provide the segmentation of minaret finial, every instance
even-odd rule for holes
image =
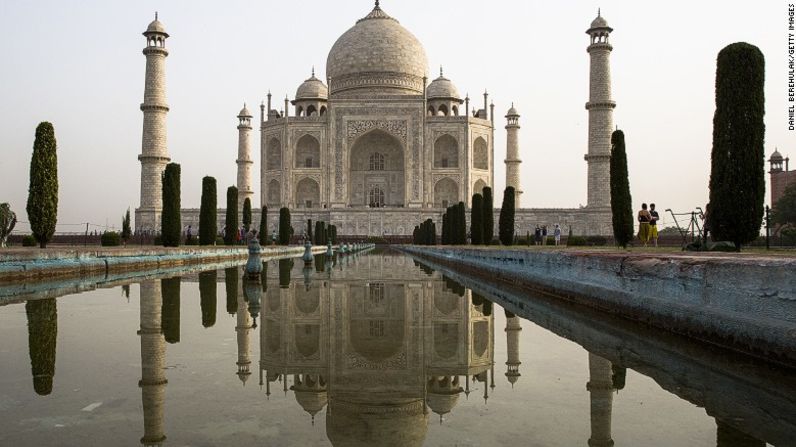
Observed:
[[[313,64],[311,72],[313,78],[314,76],[315,78],[315,68]]]
[[[158,20],[158,13],[156,10],[155,15],[155,20]]]
[[[440,77],[443,77],[443,67],[444,66],[440,65]]]
[[[380,5],[379,4],[379,0],[375,0],[375,8],[378,9],[379,9]]]
[[[598,17],[601,16],[601,10],[598,6]]]

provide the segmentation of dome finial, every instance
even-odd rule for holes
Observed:
[[[375,8],[378,8],[376,9],[380,8],[379,2],[380,4],[379,0],[375,0]]]
[[[598,17],[602,16],[601,15],[601,8],[598,7]]]
[[[315,68],[313,64],[311,72],[312,77],[315,77]]]
[[[443,77],[443,67],[444,66],[440,65],[440,77]]]
[[[155,15],[155,20],[158,20],[158,13],[156,10]]]

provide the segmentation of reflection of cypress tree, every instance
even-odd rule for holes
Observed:
[[[161,280],[162,301],[161,324],[165,339],[169,344],[174,344],[180,342],[180,290],[181,278],[177,277],[175,278],[165,278]]]
[[[626,381],[626,368],[622,367],[612,364],[612,382],[614,390],[620,390],[624,389]]]
[[[267,271],[268,263],[264,261],[262,263],[262,269],[260,277],[261,282],[262,286],[262,290],[264,293],[267,289]]]
[[[238,267],[225,268],[225,278],[226,300],[226,309],[229,314],[232,315],[236,314],[237,308],[238,275]]]
[[[314,256],[314,260],[315,270],[318,274],[324,272],[324,267],[326,255],[324,254],[319,254]]]
[[[199,272],[199,281],[200,301],[202,317],[202,324],[205,328],[212,327],[215,323],[216,318],[217,296],[217,271],[213,271]]]
[[[26,303],[26,310],[28,321],[29,343],[29,352],[31,363],[34,389],[36,393],[43,396],[50,394],[52,390],[55,367],[57,332],[57,314],[56,299],[31,300]]]
[[[289,287],[290,283],[290,277],[291,271],[293,267],[293,259],[280,259],[279,262],[279,280],[280,288],[285,288]]]
[[[130,285],[128,284],[124,284],[126,285],[122,285],[122,296],[123,296],[129,300],[130,296]]]
[[[504,309],[505,316],[507,319],[514,318],[516,315],[511,312],[508,310]]]
[[[482,306],[482,314],[485,316],[490,316],[492,313],[492,309],[493,305],[491,301],[488,300],[484,297],[476,292],[472,292],[472,304],[475,306]]]

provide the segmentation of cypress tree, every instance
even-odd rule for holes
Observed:
[[[612,219],[613,233],[617,245],[625,248],[634,237],[634,220],[628,175],[624,133],[620,130],[615,130],[611,137],[612,148],[610,160],[610,184]]]
[[[212,327],[215,323],[216,319],[217,297],[217,270],[200,272],[198,276],[199,282],[200,304],[202,319],[202,324],[204,328]]]
[[[226,303],[226,309],[228,314],[233,315],[237,313],[238,283],[238,268],[236,267],[225,268],[225,281]]]
[[[132,236],[131,221],[130,209],[128,208],[123,218],[122,225],[121,239],[124,241],[125,245],[129,240]]]
[[[161,220],[161,239],[164,247],[176,247],[180,246],[182,228],[181,219],[181,201],[180,182],[181,168],[179,164],[175,163],[168,163],[164,171],[162,182],[162,198],[163,206]]]
[[[244,201],[242,211],[242,222],[246,232],[250,231],[252,220],[252,215],[251,200],[247,197]]]
[[[437,241],[436,224],[432,221],[430,219],[430,245],[437,245]]]
[[[513,245],[514,239],[514,225],[515,203],[515,191],[513,187],[510,186],[505,189],[503,201],[499,217],[499,238],[501,243],[506,246],[510,246]]]
[[[268,233],[267,218],[268,210],[267,206],[263,206],[261,212],[261,219],[260,224],[259,237],[261,245],[267,245]]]
[[[458,239],[457,243],[460,245],[466,245],[467,241],[466,212],[464,202],[459,202],[457,206],[457,221],[458,227],[457,229]]]
[[[42,396],[49,395],[52,391],[55,370],[57,333],[58,328],[56,299],[51,298],[26,301],[25,308],[28,322],[29,352],[34,389],[37,394]]]
[[[291,231],[291,218],[289,209],[285,207],[280,209],[279,227],[278,232],[278,238],[279,244],[284,245],[288,245],[290,241]]]
[[[420,244],[419,238],[419,234],[420,230],[419,231],[419,226],[415,226],[413,232],[413,244],[418,245]]]
[[[713,144],[712,148],[708,224],[715,240],[724,240],[733,242],[739,251],[742,244],[750,242],[759,236],[764,209],[765,180],[764,173],[764,114],[765,110],[764,97],[765,58],[758,48],[747,43],[739,42],[726,47],[718,53],[716,76],[716,108],[713,121]]]
[[[26,209],[32,233],[42,248],[46,248],[46,244],[50,241],[55,231],[57,219],[58,203],[57,148],[53,125],[48,122],[41,122],[36,129],[32,156],[30,165],[29,182],[29,192]]]
[[[471,244],[476,245],[483,245],[483,217],[484,213],[483,206],[483,196],[479,193],[477,193],[472,196],[471,221]]]
[[[202,181],[202,190],[199,222],[199,241],[200,245],[215,245],[218,230],[217,217],[217,191],[215,178],[209,176],[205,176]]]
[[[492,188],[487,186],[483,188],[483,218],[482,222],[483,230],[483,245],[490,245],[494,237],[494,200],[492,192]]]
[[[306,226],[307,237],[312,243],[316,243],[313,235],[312,220],[313,219],[307,219],[307,228]],[[317,226],[317,221],[316,224]]]
[[[238,228],[238,218],[237,209],[238,189],[234,186],[230,186],[227,190],[227,206],[225,216],[225,227],[224,240],[226,245],[233,245],[237,242]]]
[[[180,293],[181,277],[174,277],[172,278],[165,278],[161,279],[162,306],[161,315],[161,325],[164,336],[166,342],[173,344],[180,342]]]

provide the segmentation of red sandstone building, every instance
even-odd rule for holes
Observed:
[[[789,170],[789,158],[784,158],[776,149],[769,160],[770,165],[771,195],[771,206],[773,207],[782,196],[786,188],[790,185],[796,183],[796,170],[792,171]]]

